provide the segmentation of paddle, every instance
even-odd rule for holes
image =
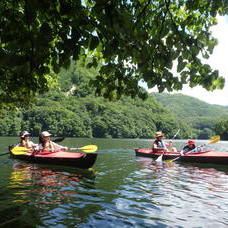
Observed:
[[[97,147],[96,145],[89,145],[79,148],[69,148],[69,150],[80,150],[85,153],[91,153],[96,152],[98,148]],[[10,151],[15,155],[21,155],[31,151],[31,149],[28,149],[24,147],[15,147]]]
[[[215,136],[211,138],[208,143],[204,144],[203,144],[197,147],[202,147],[208,145],[209,144],[213,144],[218,142],[219,140],[220,142],[220,136]],[[179,159],[181,156],[180,156],[176,158],[171,160],[166,160],[166,162],[172,162]],[[192,150],[187,152],[186,154],[190,153],[194,153],[195,152],[195,148]]]
[[[65,138],[66,137],[61,137],[59,138],[54,139],[51,141],[56,142],[62,142]]]
[[[156,159],[156,162],[161,162],[165,151]],[[180,129],[178,129],[178,130],[171,140],[173,140],[177,135],[180,131]]]
[[[69,148],[69,150],[81,150],[86,153],[92,153],[97,151],[98,147],[95,145],[89,145],[79,148]]]

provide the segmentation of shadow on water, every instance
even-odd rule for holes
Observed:
[[[71,211],[72,204],[78,204],[78,202],[85,202],[87,198],[92,197],[95,187],[94,183],[96,175],[96,171],[92,169],[87,170],[70,167],[49,166],[45,165],[31,164],[19,161],[12,161],[12,170],[8,172],[6,181],[0,185],[4,190],[1,194],[0,221],[0,227],[34,227],[34,224],[45,226],[52,222],[54,217],[51,211],[58,210],[57,214],[65,212],[66,214]],[[55,218],[56,220],[65,219],[65,215],[60,218]],[[45,220],[48,216],[48,221]]]

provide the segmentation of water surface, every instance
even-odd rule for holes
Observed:
[[[149,158],[135,157],[134,148],[143,147],[150,147],[152,140],[130,139],[82,139],[68,138],[63,141],[62,145],[73,147],[95,144],[99,147],[98,158],[93,168],[89,170],[83,170],[71,167],[32,164],[10,159],[8,155],[0,156],[0,226],[5,227],[107,227],[207,227],[228,227],[228,166],[208,164],[185,164],[176,162],[170,163],[158,163]],[[1,147],[0,152],[5,153],[9,145],[18,141],[13,137],[9,138],[1,137],[0,141]],[[219,142],[209,147],[221,151],[228,151],[228,142]],[[175,145],[179,148],[185,144],[183,140],[175,140]],[[202,144],[208,141],[202,141],[198,144]]]

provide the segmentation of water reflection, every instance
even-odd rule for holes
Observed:
[[[8,216],[0,219],[0,225],[5,224],[15,225],[15,223],[23,220],[22,216],[31,215],[31,209],[27,210],[28,207],[35,211],[33,218],[39,220],[43,217],[42,222],[45,222],[45,218],[52,219],[52,215],[50,215],[48,211],[54,210],[55,208],[64,207],[69,209],[79,201],[81,204],[87,197],[85,196],[91,194],[87,192],[93,191],[95,188],[94,183],[96,175],[96,171],[94,169],[86,170],[77,169],[66,167],[51,167],[34,164],[30,164],[18,161],[13,164],[13,165],[7,186],[8,191],[7,198],[5,198],[3,202],[15,208],[13,213],[8,214]],[[4,214],[8,210],[7,206],[4,211],[1,206],[0,214]],[[33,220],[31,224],[38,223]]]
[[[37,199],[41,203],[47,204],[49,198],[51,198],[50,204],[56,204],[64,200],[64,201],[78,193],[75,189],[82,186],[84,187],[93,188],[93,179],[94,181],[96,171],[92,169],[88,170],[83,170],[75,169],[72,173],[72,169],[68,172],[66,166],[64,169],[60,169],[57,167],[52,168],[38,165],[36,164],[31,164],[20,162],[15,162],[13,165],[13,170],[11,174],[10,181],[8,187],[14,189],[17,196],[26,195],[30,193],[37,196],[42,196]],[[31,200],[30,196],[28,200]],[[24,187],[21,189],[19,188]],[[33,200],[34,203],[34,197]]]

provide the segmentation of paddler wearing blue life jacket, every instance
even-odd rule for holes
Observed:
[[[152,149],[164,149],[166,151],[171,151],[175,152],[177,151],[175,147],[172,146],[172,141],[171,141],[168,143],[163,141],[164,133],[163,133],[160,131],[159,131],[155,133],[155,139],[153,143],[152,144]]]
[[[58,144],[50,140],[50,136],[51,136],[53,135],[48,132],[48,131],[45,131],[41,132],[41,133],[39,137],[39,141],[38,150],[41,151],[49,151],[53,152],[58,151],[64,151],[68,150],[68,147],[65,147]]]
[[[153,143],[152,144],[152,149],[166,149],[167,151],[167,147],[164,141],[163,142],[164,133],[163,133],[160,131],[159,131],[155,133],[155,139]]]

